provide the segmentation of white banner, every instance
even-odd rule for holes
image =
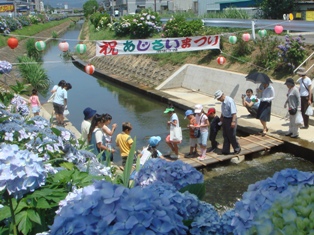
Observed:
[[[200,36],[190,37],[172,38],[150,39],[138,39],[116,40],[110,40],[96,41],[96,56],[121,55],[149,54],[176,52],[196,51],[201,50],[216,49],[220,49],[220,36],[216,35],[212,36]]]

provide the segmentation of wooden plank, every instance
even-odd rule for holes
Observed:
[[[250,142],[251,142],[257,145],[261,146],[265,148],[269,149],[271,148],[267,146],[259,143],[254,142],[254,141],[244,137],[245,138],[241,137],[239,137],[249,141]],[[260,138],[259,140],[261,140]]]
[[[284,143],[285,142],[274,137],[268,135],[267,137],[272,139],[276,141],[277,142],[278,142],[280,143],[275,145],[277,146],[280,145]]]
[[[273,145],[274,143],[273,142],[268,140],[267,137],[268,139],[268,135],[266,138],[266,134],[262,139],[257,137],[258,136],[253,135],[249,136],[263,141]]]

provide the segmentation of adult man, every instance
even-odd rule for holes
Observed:
[[[87,137],[90,130],[91,123],[92,119],[96,113],[98,111],[91,109],[93,108],[88,107],[83,110],[84,118],[83,122],[82,120],[81,129],[81,138],[84,142],[84,145],[87,144]]]
[[[260,102],[260,100],[254,95],[253,94],[253,90],[251,89],[247,89],[246,91],[246,95],[242,95],[242,102],[243,106],[247,108],[248,111],[252,117],[256,118],[257,112]]]
[[[299,128],[302,129],[308,129],[309,125],[309,116],[305,114],[305,113],[307,109],[311,104],[312,103],[311,99],[312,93],[312,83],[310,78],[306,76],[306,72],[305,68],[301,67],[300,67],[297,72],[298,75],[301,76],[296,82],[300,84],[299,90],[301,98],[301,112],[303,117],[304,123],[304,127]]]
[[[222,123],[223,133],[223,137],[224,139],[222,153],[223,154],[225,155],[230,154],[230,144],[231,144],[234,150],[234,154],[238,154],[242,151],[241,150],[240,146],[236,138],[237,114],[236,116],[237,111],[235,102],[234,101],[231,97],[225,95],[221,90],[217,90],[214,95],[214,98],[221,102],[222,102],[221,109],[221,115],[220,119]]]
[[[288,89],[287,99],[284,105],[285,109],[286,108],[288,104],[289,115],[289,128],[288,132],[285,136],[289,136],[292,138],[297,138],[298,136],[298,126],[296,123],[296,112],[300,112],[300,108],[301,104],[300,95],[299,91],[295,86],[294,80],[291,78],[287,78],[285,84]]]

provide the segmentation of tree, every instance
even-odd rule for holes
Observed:
[[[261,0],[259,4],[261,9],[263,12],[263,18],[268,19],[283,19],[283,14],[285,14],[295,12],[298,10],[298,5],[297,5],[295,0]]]
[[[97,9],[98,11],[98,8],[99,6],[97,1],[95,0],[88,0],[88,1],[84,3],[83,8],[84,16],[87,17],[87,16],[93,14]]]

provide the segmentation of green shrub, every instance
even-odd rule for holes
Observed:
[[[91,23],[93,24],[96,29],[97,27],[99,23],[99,22],[103,16],[105,14],[103,14],[99,12],[97,12],[93,13],[91,16],[90,14],[90,19],[89,17]]]
[[[259,66],[262,67],[269,69],[274,69],[276,66],[278,62],[278,49],[279,39],[276,37],[265,36],[261,40],[257,40],[257,45],[260,51],[260,52],[255,58],[255,59],[254,63]]]
[[[232,48],[231,55],[232,57],[230,58],[232,62],[238,61],[243,63],[247,61],[246,56],[251,55],[252,52],[254,48],[253,47],[251,43],[252,42],[247,42],[243,40],[242,41],[241,35],[237,35],[238,40],[236,44],[234,44]]]
[[[172,18],[164,25],[163,29],[163,33],[162,37],[184,37],[198,35],[200,31],[204,30],[203,29],[203,23],[200,19],[189,21],[185,20],[187,19],[181,15],[179,15]]]
[[[44,93],[45,92],[49,89],[50,82],[47,75],[45,71],[39,63],[34,59],[30,57],[24,56],[19,56],[18,59],[19,63],[18,67],[20,72],[27,82],[28,83],[29,83],[40,92]]]
[[[41,52],[38,51],[35,46],[35,42],[36,42],[34,38],[29,38],[26,43],[27,56],[32,58],[36,60],[36,61],[40,61],[42,60],[41,56]]]

